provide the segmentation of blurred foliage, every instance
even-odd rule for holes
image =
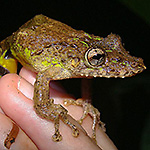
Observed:
[[[119,1],[125,5],[132,11],[141,17],[149,24],[150,24],[150,0],[117,0]]]

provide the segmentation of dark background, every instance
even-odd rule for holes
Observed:
[[[150,138],[146,138],[149,131],[150,131],[147,127],[150,116],[149,108],[150,108],[148,95],[150,92],[150,82],[149,77],[150,73],[149,68],[150,63],[149,59],[150,55],[150,37],[150,28],[148,16],[143,17],[131,9],[128,5],[124,5],[121,1],[109,0],[90,1],[86,0],[73,1],[53,0],[46,1],[42,0],[33,1],[33,0],[28,1],[0,0],[0,40],[4,39],[17,29],[28,20],[37,14],[43,14],[54,19],[58,20],[71,26],[76,29],[81,29],[87,32],[104,37],[111,33],[119,34],[122,38],[123,43],[125,43],[125,47],[133,56],[142,57],[147,68],[147,70],[142,73],[130,78],[122,79],[109,79],[101,78],[93,79],[93,103],[101,112],[102,121],[106,122],[107,132],[109,136],[120,150],[129,150],[138,149],[146,150],[146,143],[150,142]],[[78,98],[80,93],[80,79],[69,79],[71,80],[62,81],[66,89],[70,93],[74,95]],[[144,1],[147,3],[146,7],[150,6],[148,1]],[[141,9],[140,4],[136,6]],[[143,11],[146,10],[142,6]]]

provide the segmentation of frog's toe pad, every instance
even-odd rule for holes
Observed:
[[[80,119],[79,121],[78,119],[78,123],[81,125],[83,121],[83,119]]]
[[[52,139],[54,142],[58,142],[62,140],[62,136],[59,132],[59,134],[55,133],[52,137]]]
[[[74,137],[78,137],[79,135],[79,131],[75,126],[72,130],[72,134]]]
[[[69,99],[65,99],[63,102],[64,105],[67,106],[72,105],[76,105],[75,100]]]

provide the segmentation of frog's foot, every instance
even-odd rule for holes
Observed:
[[[48,101],[44,106],[45,106],[47,107],[42,107],[42,108],[38,105],[34,105],[35,110],[37,114],[44,118],[49,120],[53,120],[54,122],[55,132],[53,136],[52,135],[52,140],[56,142],[58,142],[62,140],[62,135],[60,134],[59,127],[59,121],[60,119],[72,129],[72,134],[74,137],[78,137],[79,133],[79,131],[76,126],[72,123],[70,121],[68,118],[68,112],[62,105],[58,104],[52,104],[53,103],[53,99],[48,100],[52,102],[51,105],[50,104]]]
[[[81,125],[84,119],[85,119],[88,114],[93,118],[92,131],[93,131],[92,135],[92,139],[96,142],[96,126],[98,123],[103,130],[104,131],[106,131],[105,126],[104,128],[105,124],[104,123],[100,121],[100,112],[94,107],[89,103],[88,103],[81,99],[74,100],[70,100],[66,99],[68,100],[64,100],[64,105],[66,106],[71,105],[75,105],[83,107],[83,114],[82,116],[78,121]]]
[[[52,137],[53,141],[58,142],[56,141],[61,141],[62,140],[62,136],[59,131],[59,117],[60,115],[61,120],[66,124],[72,129],[72,134],[74,137],[78,137],[79,133],[79,131],[75,125],[70,122],[68,118],[68,113],[67,115],[68,112],[65,108],[58,104],[54,104],[61,107],[62,110],[61,113],[59,109],[55,110],[56,111],[60,112],[59,116],[58,115],[54,121],[55,121],[54,128],[55,126],[55,133]]]

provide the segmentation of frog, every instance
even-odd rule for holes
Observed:
[[[68,110],[61,104],[55,104],[54,99],[50,98],[50,90],[49,83],[54,80],[60,80],[74,78],[82,78],[88,79],[100,77],[111,78],[121,78],[130,77],[142,72],[142,71],[146,69],[142,58],[135,57],[130,55],[128,51],[127,52],[123,46],[122,41],[119,35],[111,33],[106,37],[95,36],[94,34],[89,34],[82,30],[76,30],[69,26],[63,23],[50,18],[41,14],[34,17],[23,25],[16,31],[11,35],[2,41],[0,43],[0,51],[1,59],[5,60],[6,62],[10,62],[10,59],[6,59],[5,55],[10,51],[12,56],[11,60],[16,60],[22,64],[26,68],[36,73],[36,80],[34,84],[34,94],[33,98],[34,104],[34,109],[38,116],[47,120],[54,122],[55,133],[53,134],[52,139],[53,141],[58,142],[62,140],[62,136],[59,129],[59,123],[60,119],[67,125],[69,126],[72,131],[72,135],[75,137],[79,137],[79,130],[68,118]],[[87,115],[91,116],[93,120],[92,127],[92,139],[96,141],[96,126],[99,125],[105,131],[105,125],[100,119],[100,111],[91,104],[81,98],[76,100],[68,99],[64,100],[64,106],[73,105],[81,106],[83,109],[83,116],[77,121],[81,124]],[[8,68],[1,63],[1,67]],[[6,73],[9,72],[2,71]]]

